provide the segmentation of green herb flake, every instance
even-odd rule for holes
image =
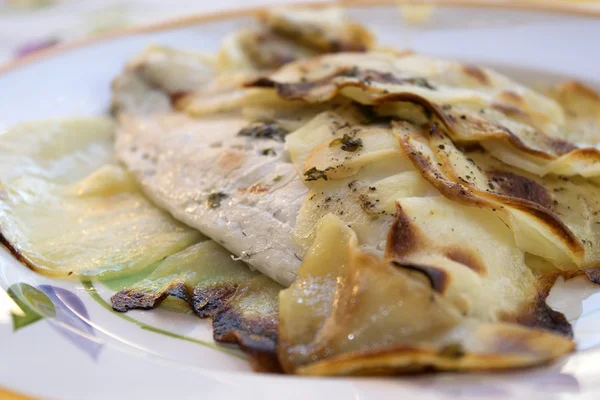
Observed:
[[[345,133],[342,138],[338,138],[334,140],[330,143],[329,147],[334,147],[340,144],[341,150],[349,152],[354,152],[360,149],[363,145],[361,138],[356,139]]]
[[[284,175],[277,175],[274,179],[273,177],[273,182],[278,182],[282,180],[283,176]]]
[[[453,359],[457,359],[462,357],[465,355],[465,351],[463,346],[459,343],[450,343],[442,348],[439,352],[438,354],[440,357],[444,357]]]
[[[430,84],[430,82],[425,78],[421,77],[417,77],[415,78],[410,78],[406,80],[408,83],[431,90],[436,90],[436,88]]]
[[[337,138],[333,140],[332,140],[329,145],[330,148],[340,145],[343,143],[342,138]]]
[[[326,181],[329,179],[325,173],[325,171],[319,170],[315,167],[313,167],[304,173],[305,179],[305,181],[315,181],[320,179],[324,179]]]
[[[341,74],[341,76],[350,77],[358,77],[360,74],[360,69],[357,67],[359,66],[353,66],[353,67],[345,71]]]
[[[261,154],[265,156],[275,156],[277,155],[274,149],[270,148],[266,148],[261,151]]]
[[[228,197],[228,195],[224,193],[220,192],[216,192],[209,195],[207,201],[208,207],[214,209],[220,207],[221,203],[222,200]]]
[[[283,142],[285,137],[288,133],[290,132],[275,123],[259,122],[255,122],[243,128],[238,132],[238,136],[245,136],[258,139],[271,139]]]

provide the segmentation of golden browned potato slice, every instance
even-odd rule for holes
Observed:
[[[512,227],[518,246],[527,251],[545,258],[561,269],[586,268],[594,267],[598,262],[598,249],[592,244],[597,242],[599,230],[598,213],[600,206],[597,200],[597,186],[581,178],[560,178],[552,176],[541,178],[501,163],[481,153],[468,154],[458,149],[434,124],[428,132],[412,129],[405,124],[397,123],[395,128],[409,157],[427,180],[447,197],[460,203],[474,205],[490,209]]]
[[[278,314],[278,295],[282,287],[267,277],[251,270],[242,261],[234,260],[229,252],[212,240],[206,240],[168,257],[146,278],[116,293],[111,299],[113,308],[118,311],[124,312],[133,309],[151,309],[157,307],[170,295],[185,301],[198,317],[213,319],[214,338],[218,342],[239,344],[248,353],[255,368],[271,372],[279,370],[276,353]]]
[[[452,140],[464,144],[479,144],[506,163],[541,176],[549,174],[576,175],[594,178],[600,175],[600,151],[592,147],[579,148],[565,139],[566,119],[562,107],[555,101],[531,90],[491,70],[415,55],[399,55],[388,52],[371,52],[367,54],[351,53],[328,55],[290,64],[267,78],[261,78],[249,83],[249,87],[274,88],[283,99],[303,100],[313,103],[328,102],[340,95],[366,105],[376,105],[378,114],[399,118],[407,118],[407,107],[401,103],[409,102],[415,107],[419,105],[445,125]]]
[[[262,14],[261,21],[270,29],[278,34],[289,38],[299,44],[322,53],[346,51],[365,51],[373,46],[374,40],[370,32],[362,26],[349,21],[341,9],[329,8],[330,9],[317,10],[281,9],[266,12]]]
[[[401,207],[397,223],[399,228],[391,231],[393,262],[369,254],[358,248],[357,236],[338,218],[330,214],[322,219],[317,230],[317,237],[300,270],[298,279],[280,294],[279,359],[286,372],[313,375],[384,374],[418,371],[430,368],[445,370],[482,370],[536,365],[556,358],[572,350],[574,345],[568,338],[539,329],[521,326],[505,321],[515,317],[503,317],[487,310],[482,314],[477,312],[479,298],[474,290],[495,300],[502,299],[511,303],[497,306],[506,309],[537,299],[533,278],[525,266],[511,255],[511,235],[501,223],[491,230],[470,207],[455,208],[446,200],[431,199],[424,204],[415,198],[415,204]],[[462,214],[453,220],[462,229],[475,230],[484,235],[502,235],[508,246],[497,246],[496,252],[505,252],[505,256],[489,255],[478,267],[488,269],[476,271],[465,257],[448,256],[452,244],[442,243],[438,248],[443,254],[435,252],[419,255],[419,240],[432,238],[428,236],[414,240],[407,236],[421,229],[436,229],[435,223],[448,223],[447,215],[432,216],[437,221],[431,224],[429,213],[441,210]],[[519,287],[498,282],[495,274],[502,276],[519,275]],[[461,247],[461,252],[477,248],[476,243]],[[452,295],[447,285],[463,286]],[[474,281],[468,284],[462,280],[479,278],[483,288]],[[547,312],[547,308],[541,307],[534,319]]]
[[[597,91],[577,81],[567,81],[552,89],[549,94],[552,97],[562,106],[565,111],[566,123],[564,130],[564,136],[569,140],[575,143],[597,145],[600,141],[600,96]]]

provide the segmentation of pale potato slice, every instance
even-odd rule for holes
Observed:
[[[153,308],[157,306],[170,294],[188,302],[195,312],[201,317],[210,316],[233,294],[239,284],[259,274],[252,271],[242,262],[234,260],[229,252],[212,240],[206,240],[165,258],[148,277],[138,282],[133,286],[119,292],[112,297],[113,308],[119,311],[125,311],[136,308]]]
[[[267,277],[249,269],[243,262],[234,259],[232,255],[214,241],[206,240],[168,257],[146,278],[116,293],[111,299],[112,305],[115,310],[123,312],[132,309],[151,309],[157,307],[170,296],[183,300],[196,315],[202,318],[212,318],[215,342],[238,343],[249,356],[254,368],[271,372],[278,371],[276,352],[278,313],[278,295],[282,287]]]
[[[425,133],[404,124],[396,124],[396,129],[410,158],[426,179],[447,197],[457,202],[491,209],[512,228],[518,246],[523,250],[547,259],[562,270],[593,267],[599,262],[595,245],[599,232],[597,190],[596,185],[581,178],[558,178],[552,176],[541,178],[501,163],[482,153],[466,153],[460,150],[438,129]]]
[[[401,54],[389,52],[372,51],[368,53],[346,53],[327,55],[289,64],[270,76],[268,80],[261,80],[256,83],[266,85],[270,81],[282,96],[288,98],[303,98],[309,101],[327,101],[340,92],[364,103],[372,103],[382,96],[403,93],[411,93],[424,97],[437,104],[462,104],[477,107],[492,107],[500,110],[519,107],[519,111],[535,124],[537,128],[547,125],[562,124],[565,117],[560,106],[553,100],[533,91],[494,71],[486,68],[409,53]]]
[[[395,220],[388,235],[386,257],[427,276],[434,289],[443,295],[461,314],[485,321],[497,321],[524,311],[530,304],[535,305],[538,301],[538,290],[535,277],[524,261],[524,252],[515,245],[514,238],[510,228],[490,210],[461,206],[440,196],[403,198],[397,201],[398,208]]]
[[[493,71],[468,65],[414,55],[399,55],[388,52],[372,52],[368,54],[346,53],[323,56],[290,64],[267,78],[260,78],[248,85],[252,87],[273,88],[283,99],[323,103],[342,95],[362,104],[376,106],[376,111],[402,120],[407,117],[405,106],[397,103],[409,102],[421,107],[428,120],[431,113],[446,127],[453,141],[465,144],[484,146],[491,154],[505,162],[541,176],[550,174],[577,175],[596,178],[600,173],[600,151],[592,147],[579,148],[566,140],[567,121],[562,107],[552,99],[528,89]],[[587,102],[595,101],[586,97]]]
[[[427,368],[459,370],[493,369],[541,364],[573,350],[573,344],[569,339],[539,329],[523,327],[509,322],[489,322],[494,316],[473,314],[479,318],[466,316],[430,280],[422,279],[419,270],[401,263],[394,265],[358,249],[356,235],[340,220],[331,214],[322,218],[317,231],[317,239],[307,254],[296,282],[280,293],[279,359],[286,372],[313,375],[382,374],[417,371]],[[505,275],[503,258],[496,260],[491,256],[485,260],[486,266],[498,269],[498,273]],[[517,260],[512,260],[509,269],[519,265],[519,276],[524,266]],[[504,290],[499,285],[485,288],[499,294]],[[469,221],[485,231],[475,215]],[[428,220],[420,219],[409,222],[419,227]],[[471,285],[465,296],[473,295]],[[430,202],[437,209],[436,199]],[[464,207],[467,215],[472,208]],[[523,286],[531,287],[531,280]],[[457,277],[454,271],[448,275]],[[510,235],[503,236],[510,241]],[[470,269],[464,265],[458,268]],[[514,308],[514,303],[506,308]],[[443,215],[438,220],[443,222]]]
[[[575,143],[583,145],[598,145],[600,142],[600,94],[595,90],[582,83],[575,81],[567,81],[549,90],[549,95],[557,101],[563,108],[565,112],[566,123],[563,129],[563,135],[569,140]]]
[[[0,221],[3,243],[32,268],[47,275],[76,278],[83,277],[128,275],[200,240],[201,235],[175,221],[144,198],[131,174],[117,165],[113,150],[114,122],[105,118],[75,118],[39,121],[20,124],[0,136],[0,178],[3,184],[0,201]]]
[[[359,240],[360,245],[381,254],[385,248],[388,231],[395,216],[395,200],[406,197],[438,196],[439,192],[417,173],[410,164],[406,164],[406,157],[387,156],[368,164],[356,174],[344,179],[320,180],[313,183],[307,197],[297,215],[294,233],[296,240],[306,251],[315,240],[315,230],[319,220],[328,213],[334,214],[354,230]]]
[[[318,114],[310,121],[286,137],[286,148],[289,152],[292,161],[306,182],[316,181],[320,179],[339,179],[353,176],[364,166],[383,158],[396,158],[399,163],[402,159],[409,161],[403,154],[399,144],[387,125],[361,125],[367,119],[354,108],[342,108]]]
[[[217,73],[216,58],[213,54],[190,51],[155,45],[151,45],[127,63],[127,69],[140,75],[145,81],[155,85],[162,90],[170,94],[174,94],[194,90],[202,90],[212,83]]]
[[[0,135],[0,180],[5,184],[14,179],[25,175],[34,176],[59,183],[71,183],[83,178],[99,167],[107,163],[114,162],[113,150],[114,130],[115,126],[112,120],[105,118],[74,118],[72,119],[53,119],[21,123],[10,129]]]
[[[321,10],[299,9],[276,9],[267,11],[261,14],[261,22],[274,32],[290,39],[303,46],[323,53],[345,51],[365,51],[374,45],[374,39],[372,35],[364,26],[350,22],[341,8],[330,8]]]
[[[200,240],[201,235],[177,222],[149,202],[137,189],[137,185],[122,168],[115,166],[106,166],[79,183],[63,186],[34,177],[23,177],[13,181],[3,189],[0,207],[0,223],[4,240],[30,267],[43,274],[66,277],[111,277],[133,273]]]

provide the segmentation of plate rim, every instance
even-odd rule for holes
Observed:
[[[123,37],[146,33],[166,31],[193,25],[238,18],[255,16],[267,10],[279,7],[320,9],[332,7],[348,8],[353,7],[384,7],[408,5],[423,5],[506,10],[513,10],[532,13],[541,12],[600,19],[600,8],[596,9],[589,8],[585,2],[571,3],[555,0],[545,2],[528,0],[487,1],[483,0],[340,0],[333,0],[319,1],[313,0],[299,2],[291,4],[267,4],[255,7],[244,7],[237,9],[193,14],[189,16],[170,18],[154,23],[137,25],[105,33],[77,39],[67,43],[41,50],[21,58],[16,59],[0,65],[0,78],[8,73],[37,62],[51,58],[60,54],[98,43]]]

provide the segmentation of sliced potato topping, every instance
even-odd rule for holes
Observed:
[[[473,370],[535,365],[555,358],[573,349],[573,343],[564,337],[534,328],[528,328],[507,322],[485,322],[465,315],[426,279],[422,279],[418,268],[392,264],[358,249],[356,235],[338,218],[330,214],[322,219],[317,230],[317,237],[299,271],[298,279],[280,294],[279,359],[285,371],[310,375],[385,374],[416,371],[428,368]],[[490,259],[501,272],[503,261]],[[466,265],[456,266],[468,270]]]
[[[501,163],[482,153],[466,153],[460,150],[437,128],[425,133],[412,129],[407,129],[405,124],[396,124],[395,130],[399,134],[407,152],[424,177],[447,197],[459,202],[491,209],[512,228],[519,247],[533,254],[546,258],[560,269],[593,268],[600,261],[594,243],[598,240],[600,204],[597,200],[597,186],[583,179],[574,177],[569,179],[551,176],[541,178]]]
[[[576,81],[567,81],[552,89],[549,94],[553,98],[564,108],[565,112],[566,124],[563,129],[563,136],[568,140],[574,143],[598,145],[600,142],[600,94],[596,91],[585,85]]]
[[[299,173],[303,175],[305,181],[311,181],[346,178],[355,175],[361,168],[382,158],[394,158],[398,160],[405,158],[398,142],[387,125],[363,125],[359,123],[361,116],[348,115],[349,111],[342,114],[334,111],[330,111],[318,115],[312,120],[297,130],[286,138],[287,149]]]
[[[130,274],[151,264],[198,241],[202,235],[172,219],[169,215],[153,206],[142,194],[131,174],[114,163],[113,146],[114,125],[109,119],[92,118],[88,119],[52,120],[22,124],[0,136],[0,178],[3,186],[0,195],[0,220],[3,242],[8,247],[32,268],[46,275],[75,278],[97,276],[107,277]]]
[[[188,302],[199,316],[212,316],[222,303],[234,293],[236,286],[259,273],[250,271],[243,262],[233,260],[230,253],[213,241],[206,240],[165,258],[150,276],[132,286],[118,293],[112,298],[113,308],[119,311],[125,311],[136,308],[153,308],[157,306],[169,295],[178,297]]]
[[[114,160],[113,148],[114,132],[115,125],[111,120],[104,118],[70,118],[27,122],[19,124],[0,135],[0,180],[5,184],[11,180],[25,175],[34,176],[58,183],[72,183],[85,177],[99,167]]]
[[[81,277],[101,276],[106,277],[135,272],[200,240],[200,234],[177,222],[146,200],[126,171],[116,166],[106,166],[79,183],[63,186],[32,177],[24,177],[13,181],[3,189],[3,196],[0,208],[0,222],[4,239],[36,270],[46,275]]]
[[[202,90],[212,83],[216,75],[216,58],[210,54],[189,51],[154,45],[147,48],[128,63],[127,68],[132,71],[139,74],[144,80],[157,86],[162,90],[170,94],[174,94],[194,90]]]
[[[398,200],[396,218],[389,232],[385,257],[412,271],[425,275],[431,283],[432,287],[463,314],[485,321],[496,321],[509,314],[519,312],[523,304],[534,303],[538,295],[534,276],[524,263],[524,252],[516,247],[511,230],[490,210],[461,206],[439,196],[424,198],[407,198]]]
[[[283,99],[297,100],[301,99],[313,103],[327,102],[340,95],[366,105],[376,105],[384,115],[399,118],[406,117],[407,108],[398,102],[409,102],[424,108],[425,114],[433,114],[445,125],[452,140],[460,143],[482,145],[494,156],[509,164],[539,175],[556,174],[571,176],[597,177],[600,173],[600,150],[593,147],[579,147],[568,141],[565,131],[579,124],[575,129],[581,130],[591,120],[597,122],[595,93],[578,89],[577,102],[582,117],[573,119],[573,110],[564,110],[555,100],[528,89],[493,71],[469,65],[433,59],[418,55],[399,55],[388,52],[371,52],[367,54],[346,53],[323,56],[290,64],[268,77],[249,82],[248,87],[274,88]],[[564,114],[568,111],[571,117],[567,120]],[[561,98],[568,96],[564,90]]]
[[[312,11],[277,9],[263,12],[259,17],[259,25],[242,29],[229,35],[224,39],[216,61],[216,75],[214,85],[204,86],[199,90],[198,85],[188,85],[188,90],[169,91],[176,107],[185,112],[195,116],[199,116],[217,112],[226,112],[248,106],[276,107],[281,105],[281,99],[270,95],[263,90],[240,90],[239,86],[245,81],[274,70],[290,62],[311,58],[324,53],[344,51],[365,51],[373,46],[373,38],[366,29],[349,21],[341,10]],[[191,56],[188,52],[177,55],[173,55],[173,59],[189,60]],[[140,65],[155,65],[154,60],[143,56]],[[202,79],[207,73],[187,74],[178,67],[184,77],[194,75]],[[207,57],[203,55],[194,55],[197,60]],[[168,79],[162,79],[167,83],[173,83]],[[185,79],[179,76],[178,81]]]
[[[213,317],[214,338],[217,342],[238,343],[248,353],[255,368],[271,372],[277,371],[279,367],[276,356],[278,313],[278,295],[282,287],[267,277],[252,271],[243,262],[234,260],[231,254],[212,240],[206,240],[168,257],[146,278],[115,294],[111,299],[113,308],[122,312],[132,309],[154,309],[170,296],[184,300],[200,318]]]
[[[290,39],[308,48],[324,53],[346,51],[365,51],[372,47],[374,40],[370,32],[360,25],[350,22],[341,9],[331,8],[316,11],[308,10],[276,9],[262,13],[261,19],[265,26],[274,32]]]

